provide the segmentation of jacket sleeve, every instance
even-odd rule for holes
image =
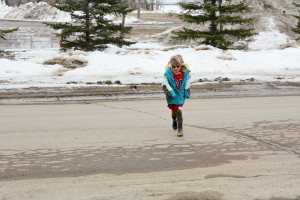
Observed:
[[[187,98],[190,98],[190,85],[191,77],[192,76],[188,75],[186,83],[184,92],[184,96]]]
[[[185,89],[189,89],[190,87],[191,77],[192,76],[188,75],[185,87]]]
[[[163,89],[164,87],[165,86],[168,91],[169,91],[173,98],[177,97],[176,96],[175,92],[174,91],[170,85],[166,76],[163,76],[162,85]],[[169,96],[168,95],[168,94],[165,95]],[[166,91],[164,92],[166,93]]]

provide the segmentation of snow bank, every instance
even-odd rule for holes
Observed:
[[[9,19],[31,20],[49,21],[62,22],[66,22],[71,21],[71,18],[69,14],[61,11],[53,7],[46,3],[42,2],[38,3],[34,3],[30,2],[19,6],[17,7],[9,7],[5,5],[6,4],[2,2],[0,5],[0,18]]]
[[[273,18],[262,18],[261,21],[265,21],[264,22],[266,28],[266,31],[259,32],[259,34],[258,35],[253,37],[254,42],[249,43],[248,47],[252,50],[262,50],[278,48],[280,47],[280,45],[288,43],[290,40],[289,38],[285,33],[281,33],[278,29],[277,25],[275,23]]]
[[[12,10],[12,7],[7,6],[5,3],[5,1],[0,0],[0,18],[5,18],[5,17],[7,14],[8,13]]]
[[[160,44],[148,43],[138,43],[128,48],[120,48],[112,46],[102,52],[97,51],[88,53],[77,51],[71,54],[67,53],[61,53],[57,50],[46,50],[46,49],[31,51],[17,51],[18,53],[15,60],[0,59],[0,80],[9,84],[2,84],[0,88],[14,87],[18,83],[22,82],[22,88],[26,85],[33,85],[37,87],[63,85],[71,81],[82,82],[82,85],[87,82],[93,82],[109,80],[113,82],[117,80],[124,84],[155,83],[160,83],[162,75],[171,56],[179,53],[190,66],[192,73],[192,80],[193,84],[199,84],[198,79],[207,79],[211,81],[219,77],[227,77],[232,81],[239,81],[252,78],[258,81],[274,81],[279,79],[282,81],[291,81],[300,82],[300,77],[299,56],[300,48],[288,48],[281,50],[269,50],[247,51],[232,50],[226,51],[211,47],[206,50],[198,50],[206,48],[195,47],[172,49],[166,51],[166,47]],[[58,56],[65,58],[76,58],[88,61],[86,66],[74,69],[65,69],[61,64],[51,65],[43,64],[44,61]]]

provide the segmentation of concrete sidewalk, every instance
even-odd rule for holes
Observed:
[[[26,199],[37,200],[43,199],[47,200],[70,199],[74,200],[135,199],[147,200],[168,199],[174,200],[203,199],[245,200],[272,199],[300,199],[300,96],[277,97],[202,99],[189,99],[183,109],[184,117],[184,137],[179,139],[171,128],[171,116],[164,100],[99,102],[90,104],[45,105],[0,105],[0,200],[22,200]]]

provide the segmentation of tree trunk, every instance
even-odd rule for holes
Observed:
[[[159,10],[159,6],[160,4],[159,0],[156,0],[156,11]]]
[[[216,21],[216,13],[215,11],[211,11],[210,13],[211,21],[210,30],[213,32],[217,31],[217,25],[215,21]],[[218,0],[211,0],[211,5],[216,6],[216,1]]]
[[[137,18],[140,19],[141,18],[140,14],[141,10],[141,0],[137,0],[136,3],[137,1]]]
[[[300,28],[300,19],[299,17],[297,27]],[[298,11],[299,15],[298,15],[300,18],[300,11]]]
[[[85,9],[85,11],[84,12],[86,17],[85,22],[85,28],[88,30],[90,29],[90,7],[89,9],[90,0],[86,0]],[[87,52],[88,50],[89,52],[89,48],[91,44],[89,43],[91,43],[90,39],[90,35],[89,31],[88,31],[85,32],[86,47],[85,47]]]
[[[154,9],[154,0],[150,0],[150,11],[153,11]]]
[[[146,8],[146,10],[150,10],[150,2],[149,4],[147,0],[144,0],[144,8]]]
[[[126,15],[124,14],[122,14],[122,27],[125,27],[125,23]]]
[[[222,0],[218,0],[219,12],[219,16],[223,15],[222,14],[220,11],[220,7],[222,6]],[[220,23],[220,31],[223,31],[223,25],[224,24]]]

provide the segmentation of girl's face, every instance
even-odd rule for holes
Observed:
[[[181,69],[181,65],[172,65],[172,69],[174,73],[179,73],[179,72]]]

